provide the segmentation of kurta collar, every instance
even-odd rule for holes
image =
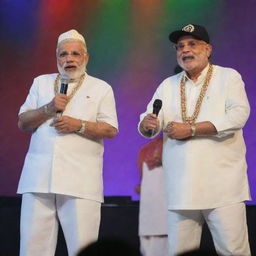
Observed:
[[[188,80],[192,82],[192,83],[196,85],[201,84],[204,80],[207,74],[207,73],[209,66],[209,62],[206,67],[203,69],[196,82],[192,81],[188,76],[184,70],[184,74],[186,81]]]

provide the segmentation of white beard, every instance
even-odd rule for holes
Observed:
[[[74,80],[79,79],[84,72],[85,72],[86,68],[85,62],[79,67],[78,67],[76,71],[68,71],[70,72],[65,71],[65,69],[59,65],[58,61],[57,64],[57,66],[58,70],[62,77],[65,77],[67,79],[72,80],[70,79]]]

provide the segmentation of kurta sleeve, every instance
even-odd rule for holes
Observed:
[[[217,131],[217,137],[224,137],[234,133],[237,130],[242,129],[245,124],[249,116],[250,110],[249,102],[248,101],[244,86],[244,83],[239,73],[232,69],[232,73],[230,75],[227,87],[227,95],[225,103],[225,115],[221,118],[209,120],[215,127]]]
[[[35,78],[31,87],[29,91],[29,93],[24,103],[21,107],[19,113],[20,114],[29,110],[32,110],[38,108],[38,82],[37,78]]]
[[[116,110],[115,101],[113,92],[112,88],[108,85],[108,88],[106,92],[102,98],[99,107],[97,117],[97,122],[105,122],[118,129],[118,124]]]

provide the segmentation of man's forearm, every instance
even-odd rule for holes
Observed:
[[[194,124],[195,128],[195,136],[212,136],[217,134],[217,131],[215,127],[211,122],[207,121],[203,122],[199,122]]]
[[[38,127],[47,120],[53,116],[48,112],[47,113],[47,108],[44,106],[43,106],[39,108],[34,110],[29,110],[20,114],[19,117],[18,123],[18,127],[23,131],[31,131],[37,128]]]
[[[97,139],[112,138],[116,136],[118,132],[118,130],[114,127],[104,122],[94,122],[86,121],[84,136],[87,138],[92,139]]]

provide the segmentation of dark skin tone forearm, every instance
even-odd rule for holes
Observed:
[[[35,129],[50,118],[51,118],[55,115],[57,111],[64,111],[66,106],[68,102],[67,95],[61,94],[57,94],[53,99],[52,101],[47,104],[46,103],[47,108],[47,112],[45,109],[45,105],[37,109],[31,110],[24,112],[19,115],[18,126],[22,131],[31,131]]]
[[[169,122],[165,129],[163,131],[167,133],[168,137],[172,139],[185,139],[191,137],[192,132],[191,129],[191,125],[187,123],[171,122]],[[194,124],[196,128],[195,136],[212,136],[217,134],[217,131],[215,127],[211,122],[206,121],[204,122],[199,122]]]
[[[103,122],[92,122],[86,121],[86,127],[85,131],[84,136],[89,139],[98,139],[109,138],[113,138],[117,135],[118,131],[115,127],[112,126],[107,123]]]
[[[116,136],[118,132],[116,128],[115,128],[109,124],[104,122],[94,122],[86,121],[85,130],[84,134],[79,134],[89,139],[97,140],[107,138],[112,138]],[[82,122],[80,119],[73,118],[68,116],[60,116],[62,117],[55,118],[53,124],[52,122],[52,126],[56,128],[56,130],[60,133],[69,133],[78,131],[81,128]]]
[[[169,122],[165,129],[163,131],[169,135],[167,136],[173,139],[183,139],[191,137],[191,128],[190,124],[186,123],[174,122]],[[143,134],[147,136],[148,131],[158,131],[159,127],[159,121],[156,115],[152,114],[147,114],[149,115],[145,116],[141,123],[139,128],[142,133]],[[211,122],[206,121],[204,122],[199,122],[194,124],[196,128],[196,131],[195,136],[212,136],[217,134],[217,131],[215,127]]]
[[[45,113],[44,106],[37,109],[24,112],[19,115],[18,126],[20,130],[25,131],[31,131],[35,129],[41,125],[43,123],[51,117],[47,114]]]
[[[67,96],[63,94],[57,94],[51,102],[47,104],[47,112],[44,106],[34,110],[30,110],[23,113],[19,115],[19,119],[18,124],[19,128],[24,131],[32,131],[38,127],[50,118],[56,115],[56,111],[64,111],[67,104],[68,103]],[[104,122],[92,122],[86,121],[86,126],[85,133],[81,135],[87,138],[96,140],[106,138],[111,138],[115,137],[117,133],[117,129],[110,125]],[[70,133],[78,131],[81,127],[82,121],[79,119],[68,116],[55,117],[51,125],[60,133]]]

